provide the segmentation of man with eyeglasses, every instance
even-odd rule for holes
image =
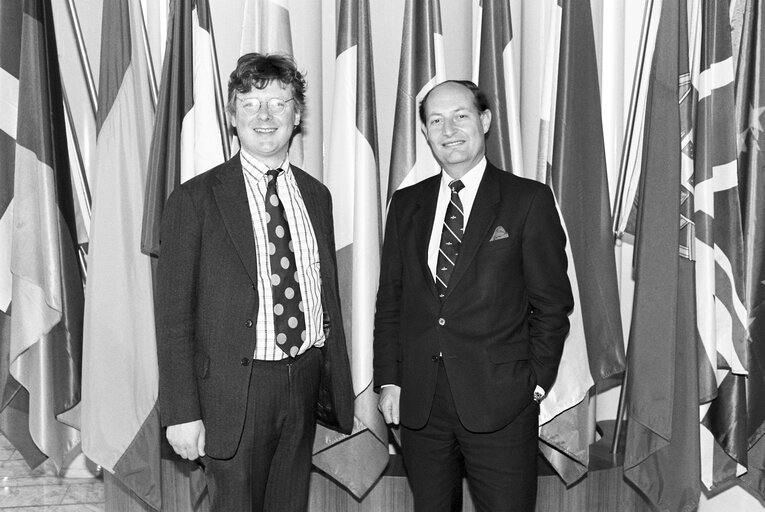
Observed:
[[[353,392],[339,303],[331,199],[326,187],[290,162],[288,151],[293,134],[298,130],[305,103],[305,82],[291,57],[250,53],[240,57],[228,83],[227,115],[240,141],[241,151],[229,161],[179,186],[168,199],[162,224],[156,300],[160,386],[160,416],[169,442],[179,456],[204,465],[213,511],[301,511],[307,508],[312,446],[317,419],[328,426],[349,434],[353,424]]]

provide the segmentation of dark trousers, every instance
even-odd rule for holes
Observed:
[[[459,420],[444,366],[440,363],[434,402],[428,422],[422,429],[414,430],[403,427],[401,432],[404,461],[410,485],[413,491],[415,512],[462,511],[462,478],[466,477],[476,510],[480,512],[534,512],[537,484],[537,468],[536,464],[539,408],[534,400],[513,422],[496,432],[474,433],[466,430]]]
[[[321,350],[314,348],[296,359],[289,358],[282,361],[253,361],[244,427],[239,447],[233,458],[224,460],[204,457],[212,512],[301,512],[307,509],[313,440],[315,431],[315,411],[322,360]]]

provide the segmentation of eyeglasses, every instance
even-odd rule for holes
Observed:
[[[294,100],[294,98],[287,99],[275,98],[270,98],[266,103],[268,112],[273,115],[277,115],[283,113],[286,107],[287,103]],[[243,110],[250,115],[254,115],[258,113],[262,106],[262,102],[256,98],[249,98],[245,100],[240,100]]]

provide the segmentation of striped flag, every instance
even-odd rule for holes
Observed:
[[[103,13],[97,126],[98,132],[94,171],[93,202],[84,323],[82,438],[84,454],[114,475],[141,499],[156,509],[161,507],[160,470],[160,434],[157,408],[158,376],[150,257],[141,253],[141,228],[143,199],[146,183],[150,141],[154,116],[141,24],[143,23],[139,0],[109,0],[104,3]]]
[[[359,499],[375,484],[388,463],[388,433],[383,419],[377,408],[377,396],[372,389],[373,327],[381,242],[381,208],[373,64],[368,0],[343,0],[340,7],[334,94],[326,182],[333,196],[338,273],[345,330],[349,335],[352,375],[355,397],[355,421],[353,432],[347,437],[319,426],[316,438],[313,461],[316,466],[348,489]]]
[[[11,256],[13,216],[13,198],[17,123],[22,15],[22,0],[0,1],[0,431],[23,457],[30,467],[36,467],[48,458],[35,444],[30,434],[28,409],[29,393],[10,374],[10,340],[11,326],[10,307],[12,296]]]
[[[481,13],[480,46],[476,48],[477,58],[479,65],[477,84],[487,96],[492,114],[492,121],[486,144],[486,155],[488,160],[500,168],[521,176],[524,172],[520,125],[520,117],[512,40],[513,36],[510,3],[505,0],[481,0]]]
[[[61,416],[79,403],[82,341],[82,279],[77,260],[77,235],[68,155],[66,147],[66,129],[55,35],[50,0],[25,0],[4,4],[2,8],[2,108],[0,136],[3,165],[0,171],[4,185],[0,194],[0,235],[5,241],[0,260],[3,264],[2,295],[3,325],[0,352],[9,363],[1,362],[4,392],[0,408],[8,406],[17,410],[4,415],[10,422],[4,430],[20,426],[18,420],[28,415],[27,431],[15,431],[8,438],[20,441],[20,450],[30,464],[38,465],[47,456],[60,471],[78,452],[79,434],[72,426],[61,423]]]
[[[693,199],[682,174],[681,157],[680,75],[678,63],[688,58],[679,37],[686,32],[684,2],[663,1],[662,5],[647,96],[642,170],[639,181],[635,242],[635,296],[627,360],[626,395],[628,415],[624,461],[624,476],[645,495],[655,508],[662,510],[695,510],[700,494],[698,388],[697,360],[699,349],[696,327],[695,292],[692,260],[688,256],[688,239],[681,236],[681,228],[687,227]]]
[[[587,434],[589,422],[589,401],[586,397],[593,381],[599,382],[624,370],[624,350],[617,284],[601,111],[597,61],[589,1],[579,2],[563,1],[557,86],[556,113],[552,139],[553,148],[549,179],[559,205],[563,223],[567,230],[570,279],[577,298],[577,307],[571,316],[572,329],[568,337],[559,375],[549,398],[542,403],[557,407],[556,412],[567,410],[541,429],[542,450],[567,483],[582,476],[587,469],[590,438]],[[556,448],[561,454],[551,452],[550,447]]]
[[[765,394],[765,182],[765,141],[763,136],[765,123],[765,5],[761,2],[748,1],[745,7],[736,79],[736,114],[738,142],[739,189],[743,214],[745,300],[748,307],[748,321],[750,339],[749,374],[747,382],[748,430],[748,473],[741,478],[750,490],[757,494],[760,500],[765,499],[765,465],[756,461],[765,461],[765,402],[762,398]]]
[[[443,81],[445,72],[443,41],[439,0],[407,0],[405,10],[393,133],[390,171],[387,192],[388,201],[396,190],[413,184],[439,172],[440,168],[435,160],[419,127],[418,108],[423,96],[437,84]]]
[[[737,136],[734,114],[734,74],[728,0],[706,0],[689,12],[691,34],[696,36],[691,42],[691,58],[694,65],[691,71],[692,96],[696,97],[692,138],[694,199],[695,209],[693,216],[695,241],[697,326],[703,349],[699,357],[702,482],[711,489],[746,471],[747,447],[746,395],[745,390],[748,341],[747,326],[748,322],[743,290],[744,282],[743,238],[738,187],[737,154]]]
[[[181,1],[174,0],[170,7],[169,32],[164,61],[156,118],[151,145],[143,214],[142,251],[146,254],[157,256],[159,252],[159,229],[165,202],[177,185],[225,161],[228,155],[228,137],[226,132],[220,83],[213,68],[218,66],[211,34],[211,20],[208,0]]]

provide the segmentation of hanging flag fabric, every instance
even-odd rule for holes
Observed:
[[[29,393],[10,375],[10,344],[12,283],[11,264],[11,243],[13,220],[13,200],[18,102],[22,15],[22,0],[10,0],[0,3],[0,431],[22,456],[30,467],[36,467],[47,459],[46,455],[40,451],[30,436],[28,407]]]
[[[610,206],[601,115],[597,62],[589,3],[563,1],[562,16],[552,157],[549,179],[559,205],[568,237],[569,275],[577,294],[577,306],[572,315],[572,329],[566,341],[568,352],[561,361],[561,371],[551,391],[551,405],[556,405],[561,415],[541,428],[542,450],[567,483],[573,483],[568,479],[581,477],[587,469],[590,438],[587,434],[589,422],[589,400],[585,399],[593,381],[599,382],[624,370],[624,352],[611,225]],[[550,452],[549,447],[554,447],[568,458]]]
[[[141,253],[141,229],[143,197],[146,185],[150,140],[154,117],[147,63],[142,38],[142,17],[139,0],[109,0],[104,3],[103,15],[97,124],[98,132],[94,175],[91,241],[89,249],[84,334],[82,433],[83,451],[89,458],[111,473],[147,504],[159,510],[161,505],[159,440],[160,436],[157,406],[158,378],[150,257]]]
[[[4,100],[13,102],[12,94],[17,101],[17,124],[10,134],[4,122],[3,131],[15,139],[14,158],[3,165],[3,172],[13,172],[12,178],[6,174],[3,180],[12,185],[12,192],[4,191],[3,222],[10,222],[11,303],[2,307],[10,316],[10,330],[4,330],[2,354],[8,354],[8,374],[2,406],[19,407],[28,417],[28,432],[37,449],[60,470],[78,453],[79,434],[73,426],[62,423],[59,417],[79,404],[82,345],[82,280],[76,255],[77,237],[68,155],[66,148],[66,129],[53,19],[49,0],[24,0],[20,12],[11,13],[9,22],[17,21],[20,46],[15,69],[12,55],[3,58],[3,68],[17,72],[17,82],[13,82],[13,75],[3,71],[3,82],[15,87]],[[39,453],[22,449],[31,455],[30,463],[39,463]],[[15,109],[3,112],[3,117],[16,115]],[[11,156],[7,145],[2,153]],[[6,143],[12,144],[12,139],[4,138]]]
[[[698,504],[700,492],[698,409],[698,339],[696,333],[694,271],[692,261],[688,257],[688,241],[681,241],[680,228],[693,208],[693,195],[686,182],[681,188],[681,123],[678,105],[680,97],[680,76],[678,62],[688,57],[681,49],[679,37],[686,32],[684,3],[662,2],[661,11],[646,107],[643,165],[639,183],[636,231],[635,278],[635,296],[627,359],[626,393],[627,407],[627,425],[624,461],[624,476],[659,510],[693,510]]]
[[[208,0],[181,1],[175,0],[171,3],[168,40],[166,48],[156,117],[150,151],[148,176],[143,215],[142,252],[155,256],[159,254],[159,229],[165,202],[177,185],[223,162],[227,152],[227,139],[222,102],[217,105],[216,98],[222,98],[213,66],[217,64],[210,30],[211,22]]]
[[[760,2],[747,1],[743,15],[742,32],[735,84],[735,106],[738,140],[739,191],[741,199],[744,245],[744,265],[745,299],[748,310],[748,324],[750,340],[749,373],[747,380],[748,442],[748,472],[741,477],[747,488],[761,499],[765,500],[765,443],[765,403],[762,399],[765,393],[765,179],[765,141],[763,137],[765,122],[765,6]]]
[[[512,16],[509,2],[500,0],[482,0],[480,42],[478,53],[479,70],[477,84],[487,96],[492,113],[492,121],[486,144],[486,155],[488,160],[500,168],[520,176],[524,176],[521,136],[513,46]]]
[[[702,480],[708,489],[720,486],[746,470],[747,461],[745,385],[748,359],[747,312],[743,300],[744,281],[743,240],[738,185],[734,90],[734,78],[728,1],[702,1],[695,11],[689,11],[689,20],[698,20],[689,32],[697,35],[691,45],[692,62],[699,62],[691,69],[692,97],[696,98],[693,108],[693,129],[684,131],[691,136],[695,210],[693,214],[694,253],[696,273],[697,326],[703,349],[699,357]]]
[[[442,29],[439,0],[407,0],[404,15],[404,21],[394,122],[390,170],[387,191],[388,201],[396,190],[413,184],[439,172],[440,168],[434,158],[420,129],[418,111],[420,103],[424,95],[437,84],[443,81],[445,72]]]
[[[340,6],[334,87],[335,87],[325,182],[333,195],[338,274],[345,331],[348,339],[355,398],[355,422],[353,432],[348,436],[340,436],[335,432],[319,426],[314,447],[313,464],[333,478],[359,499],[377,482],[389,459],[387,427],[377,408],[377,396],[372,389],[373,327],[381,242],[381,208],[373,64],[368,0],[343,0]]]
[[[558,200],[567,228],[579,283],[579,292],[591,372],[597,382],[622,372],[625,366],[622,328],[619,307],[609,194],[603,137],[597,62],[591,12],[588,0],[582,3],[564,0],[558,77],[557,98],[551,175],[552,187]]]

